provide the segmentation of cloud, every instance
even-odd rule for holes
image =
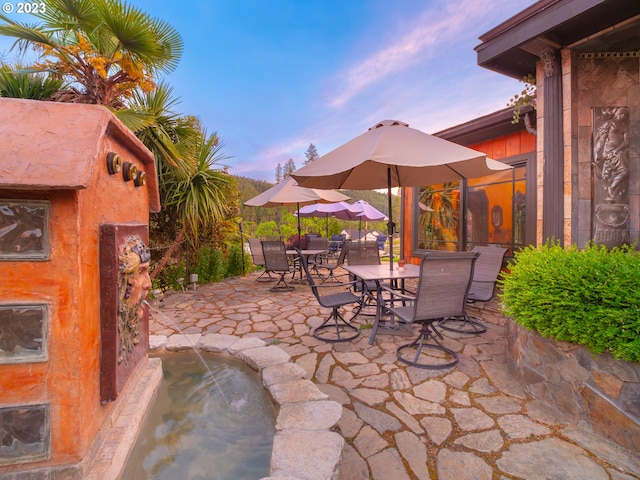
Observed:
[[[487,2],[478,2],[474,0],[467,0],[463,2],[449,3],[445,8],[425,10],[414,27],[395,42],[379,50],[374,52],[345,71],[339,72],[333,80],[333,90],[340,91],[329,102],[333,108],[339,108],[371,85],[379,82],[391,75],[406,69],[415,64],[424,62],[427,57],[439,53],[451,43],[455,41],[460,32],[469,29],[471,22],[477,22],[477,17],[485,14],[488,8]]]

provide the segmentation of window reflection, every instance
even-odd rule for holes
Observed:
[[[526,203],[526,192],[525,165],[520,165],[510,170],[501,171],[491,175],[459,182],[427,186],[419,188],[418,202],[434,210],[419,209],[417,244],[417,249],[456,250],[470,250],[477,245],[488,245],[492,244],[505,247],[511,250],[509,254],[525,245]],[[464,222],[459,221],[464,210]]]

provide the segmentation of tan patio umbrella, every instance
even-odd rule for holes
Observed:
[[[295,180],[289,177],[262,193],[244,203],[244,205],[258,207],[272,207],[296,205],[298,211],[301,205],[307,205],[317,203],[332,203],[349,200],[351,198],[332,189],[320,189],[303,187],[299,186]],[[300,218],[298,215],[298,244],[300,247],[301,229]]]
[[[391,216],[392,208],[391,188],[397,187],[424,186],[483,176],[512,167],[488,158],[485,154],[411,128],[405,123],[393,120],[386,120],[375,125],[366,132],[296,171],[291,176],[302,186],[316,188],[340,188],[362,190],[388,188],[389,217],[388,228],[391,252],[393,252],[393,234],[395,230]],[[390,269],[394,268],[391,260]]]

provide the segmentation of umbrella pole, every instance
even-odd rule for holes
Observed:
[[[389,265],[390,271],[393,271],[393,244],[394,224],[392,218],[392,208],[391,185],[391,168],[390,165],[387,169],[388,189],[388,209],[389,215],[388,230],[390,250],[389,259]]]
[[[301,249],[301,226],[300,213],[299,215],[300,209],[299,202],[297,202],[297,208],[298,214],[297,218],[298,228],[298,248]]]

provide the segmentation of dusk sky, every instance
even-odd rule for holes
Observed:
[[[133,0],[132,4],[172,25],[183,36],[185,51],[178,68],[166,78],[180,101],[176,113],[198,116],[209,133],[216,131],[224,144],[223,150],[231,173],[274,182],[277,163],[284,165],[290,157],[301,168],[309,144],[313,143],[321,156],[362,133],[377,122],[388,119],[400,120],[427,133],[432,133],[505,108],[510,98],[524,88],[521,82],[479,67],[474,49],[480,42],[478,37],[532,4],[533,0],[324,0],[187,0],[183,1]],[[0,59],[11,60],[8,38],[0,38]],[[26,16],[13,13],[10,18],[27,21]]]

